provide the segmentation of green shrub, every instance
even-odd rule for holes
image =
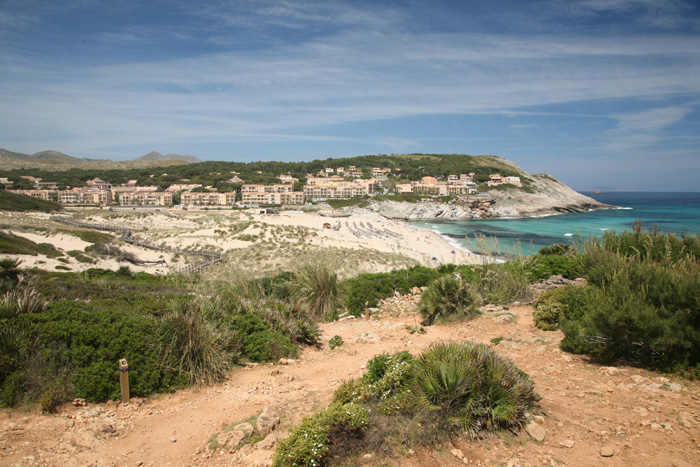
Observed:
[[[560,320],[565,314],[568,305],[563,301],[569,296],[570,290],[570,286],[553,289],[546,291],[540,295],[534,305],[535,310],[533,314],[536,327],[542,330],[549,331],[558,329]]]
[[[532,381],[509,360],[499,356],[487,345],[465,342],[460,344],[456,343],[434,343],[417,358],[415,373],[415,390],[425,409],[438,420],[437,426],[450,430],[459,429],[474,437],[478,436],[482,431],[504,429],[516,431],[522,427],[526,420],[525,414],[534,404],[537,398]]]
[[[201,310],[196,304],[175,302],[171,311],[162,317],[158,325],[157,333],[164,365],[174,372],[182,374],[186,378],[187,384],[211,384],[219,382],[224,379],[231,363],[232,357],[224,346],[221,336],[207,321]],[[227,345],[233,345],[228,340]]]
[[[526,301],[531,298],[532,293],[526,271],[522,263],[518,261],[512,261],[507,263],[495,264],[480,267],[476,270],[477,276],[476,280],[472,282],[475,292],[482,298],[484,302],[494,304],[509,304],[515,301]]]
[[[175,375],[161,366],[161,359],[156,346],[151,343],[156,341],[153,320],[136,313],[124,313],[119,310],[94,308],[87,304],[73,301],[51,302],[43,313],[23,315],[23,319],[32,329],[37,341],[36,365],[52,368],[74,368],[71,384],[75,387],[76,396],[92,401],[102,401],[119,397],[118,359],[126,358],[130,366],[130,390],[133,395],[140,396],[163,390],[175,382]],[[41,395],[46,391],[37,390]]]
[[[335,335],[330,339],[328,344],[329,344],[330,349],[334,349],[343,346],[344,342],[341,336],[337,335]]]
[[[226,318],[226,324],[240,336],[242,354],[253,362],[273,361],[285,357],[296,357],[297,353],[297,349],[288,336],[279,331],[273,331],[265,321],[255,314],[246,312],[246,313],[237,314]]]
[[[22,262],[21,260],[6,258],[2,258],[0,261],[0,293],[5,293],[15,288],[19,284],[21,271],[19,268]]]
[[[334,404],[310,417],[305,418],[303,422],[292,430],[288,438],[278,444],[273,460],[273,467],[309,467],[325,465],[328,458],[333,456],[328,454],[330,450],[342,451],[342,445],[361,435],[362,430],[369,424],[368,411],[355,403],[342,404]]]
[[[460,316],[470,316],[474,311],[473,307],[478,303],[469,283],[465,281],[457,279],[452,275],[448,275],[434,281],[423,293],[418,307],[423,319],[422,325],[432,325],[440,318],[446,318]]]
[[[76,250],[72,250],[67,252],[67,255],[72,257],[76,259],[78,261],[82,263],[85,263],[90,264],[95,263],[95,260],[89,256],[84,254],[83,252]]]
[[[563,255],[550,254],[546,255],[535,255],[525,260],[525,268],[527,276],[530,282],[535,282],[542,279],[546,279],[554,275],[558,275],[568,279],[574,279],[580,276],[580,263],[577,257],[573,255]]]
[[[392,296],[395,291],[406,294],[414,287],[425,287],[434,280],[441,276],[439,272],[431,268],[417,266],[407,269],[398,270],[387,273],[361,274],[344,282],[346,291],[345,304],[349,311],[357,316],[363,313],[365,302],[369,301],[369,305],[373,307],[377,306],[379,300]]]
[[[695,242],[692,237],[663,236],[653,232],[649,234],[635,232],[618,235],[606,234],[602,241],[592,240],[584,245],[580,258],[582,273],[590,285],[566,298],[568,308],[560,325],[566,336],[561,345],[564,350],[589,354],[597,361],[605,362],[622,358],[653,368],[671,371],[677,369],[692,375],[694,368],[700,365],[700,265],[694,252]]]
[[[565,255],[572,254],[576,253],[576,246],[572,244],[555,243],[551,245],[547,246],[541,248],[537,253],[542,256],[551,255]]]
[[[537,399],[532,381],[511,362],[484,345],[465,342],[433,344],[416,358],[404,351],[393,354],[379,354],[367,362],[367,372],[362,378],[349,380],[340,385],[334,393],[330,408],[318,413],[293,430],[289,439],[281,444],[275,455],[275,465],[326,465],[327,460],[337,456],[336,462],[342,462],[351,454],[402,449],[406,446],[427,445],[466,435],[478,437],[486,430],[505,430],[518,431],[526,421],[525,413],[533,407]],[[326,425],[335,426],[334,415],[340,411],[363,414],[362,431],[329,440]]]
[[[327,266],[322,264],[318,264],[311,266],[306,266],[299,271],[291,282],[290,287],[293,295],[301,306],[306,312],[310,318],[319,319],[332,314],[338,307],[342,305],[343,287],[336,273]]]

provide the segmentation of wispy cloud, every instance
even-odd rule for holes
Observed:
[[[668,107],[652,109],[640,112],[613,116],[618,120],[617,128],[606,132],[606,136],[610,139],[603,146],[606,150],[615,151],[650,146],[659,142],[665,137],[664,131],[673,124],[682,120],[692,110],[686,107],[672,106]]]
[[[638,150],[668,138],[668,129],[683,121],[700,106],[700,35],[694,33],[699,16],[692,7],[675,0],[587,0],[576,2],[545,1],[483,13],[468,9],[472,6],[440,4],[427,13],[417,6],[366,5],[340,1],[225,0],[206,2],[193,11],[191,2],[171,1],[159,21],[151,21],[140,3],[128,0],[112,7],[121,20],[107,28],[85,27],[84,48],[60,40],[73,24],[53,24],[55,17],[72,18],[71,11],[27,9],[17,0],[9,0],[10,8],[0,7],[0,23],[21,19],[10,35],[0,33],[0,58],[0,144],[19,151],[30,145],[46,149],[58,144],[68,152],[85,154],[122,145],[195,144],[206,141],[237,142],[362,142],[366,147],[417,150],[432,137],[415,122],[415,138],[379,130],[372,136],[348,133],[346,128],[362,121],[380,128],[382,121],[436,114],[514,116],[517,122],[504,118],[501,134],[517,132],[523,137],[542,129],[540,118],[571,121],[572,115],[601,123],[590,146],[609,151]],[[98,4],[87,1],[72,7],[88,18]],[[464,136],[458,126],[440,140],[456,144]],[[568,139],[550,143],[552,154],[566,147]],[[631,20],[650,27],[628,27]],[[497,129],[487,136],[497,142]],[[459,27],[462,19],[475,27]],[[611,103],[625,103],[624,112]],[[523,142],[531,148],[542,141]],[[36,24],[52,25],[35,31]],[[658,25],[647,17],[655,13]]]

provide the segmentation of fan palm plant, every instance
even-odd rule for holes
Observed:
[[[425,291],[422,295],[419,305],[419,310],[423,318],[423,325],[433,325],[438,318],[456,315],[463,315],[471,313],[471,307],[475,304],[476,299],[468,283],[451,275],[446,275],[434,281]]]
[[[462,343],[434,343],[416,359],[415,383],[418,396],[425,411],[444,428],[458,428],[475,437],[483,430],[502,429],[516,430],[524,424],[526,411],[534,404],[536,397],[532,381],[510,361],[498,355],[486,345],[466,342]]]

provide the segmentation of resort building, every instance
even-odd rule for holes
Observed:
[[[276,204],[274,205],[285,204],[304,204],[304,192],[293,191],[293,185],[289,184],[263,185],[257,184],[250,184],[241,186],[241,202],[247,205]]]
[[[299,182],[299,179],[291,176],[292,175],[279,175],[277,178],[279,179],[281,183],[286,184],[293,184]]]
[[[375,178],[386,178],[391,171],[391,168],[385,168],[387,169],[379,168],[376,167],[372,169],[372,177]]]
[[[221,193],[213,192],[185,192],[181,194],[181,205],[188,206],[233,206],[235,203],[236,193],[234,192]]]
[[[520,177],[516,176],[512,176],[504,177],[499,174],[489,174],[490,179],[487,183],[488,186],[496,186],[504,184],[510,184],[518,186],[521,186],[521,182]]]
[[[7,190],[16,194],[20,194],[31,197],[48,201],[57,201],[57,191],[53,190]]]
[[[360,178],[364,175],[361,169],[357,169],[356,166],[349,166],[348,168],[347,175],[354,178]]]
[[[116,192],[118,197],[115,197],[122,206],[172,206],[172,192],[157,192],[153,190],[130,190],[128,191],[124,191]]]
[[[75,206],[82,205],[105,205],[111,203],[112,199],[112,192],[108,190],[102,190],[91,188],[80,187],[71,190],[61,191],[57,193],[58,204]]]
[[[312,179],[304,188],[304,195],[307,199],[318,200],[333,198],[348,198],[365,196],[376,191],[379,186],[377,180],[373,179],[365,180],[355,180],[351,182],[342,180],[321,182]]]
[[[88,180],[86,183],[87,187],[100,190],[111,190],[112,186],[109,182],[104,181],[98,178],[94,178],[96,179]]]

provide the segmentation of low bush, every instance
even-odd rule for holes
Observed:
[[[696,237],[675,238],[655,232],[645,233],[636,231],[631,233],[605,235],[602,241],[592,239],[584,245],[580,258],[582,273],[589,285],[569,294],[565,299],[567,307],[560,325],[566,336],[561,345],[564,350],[591,355],[595,361],[606,362],[621,358],[652,368],[673,371],[677,369],[687,374],[693,374],[700,364],[700,265],[694,252]]]
[[[461,344],[453,343],[441,343],[433,344],[416,359],[415,388],[424,409],[431,417],[437,417],[437,426],[447,430],[458,429],[475,438],[483,431],[502,430],[518,431],[526,421],[525,413],[533,406],[537,397],[534,391],[534,385],[526,374],[520,370],[509,360],[501,357],[486,345],[467,342]]]
[[[156,332],[164,365],[172,371],[183,375],[188,384],[213,384],[223,380],[230,366],[237,358],[239,345],[235,334],[224,335],[212,327],[197,304],[190,302],[174,302],[171,311],[161,318]]]
[[[371,307],[377,306],[379,300],[392,296],[397,291],[404,294],[409,292],[414,287],[424,287],[443,274],[432,268],[418,266],[410,268],[399,270],[388,273],[361,274],[343,282],[346,291],[345,302],[347,309],[357,317],[363,313],[365,302],[369,301]]]
[[[473,287],[468,282],[456,278],[452,275],[448,275],[435,280],[423,293],[418,307],[419,311],[423,318],[422,325],[432,325],[439,319],[444,319],[452,317],[461,317],[468,316],[475,313],[475,306],[478,301],[473,291]]]
[[[367,427],[369,419],[367,410],[357,404],[350,403],[346,404],[333,404],[329,407],[307,418],[299,425],[292,430],[288,438],[278,444],[272,463],[273,467],[308,467],[325,465],[328,458],[333,457],[332,451],[340,445],[347,445],[351,440],[360,436],[363,429]]]
[[[329,348],[333,350],[333,349],[338,348],[344,345],[344,341],[341,336],[337,335],[335,335],[328,341]]]
[[[566,286],[553,289],[543,292],[538,298],[534,305],[535,309],[533,315],[536,327],[542,330],[549,331],[555,330],[559,328],[559,323],[562,317],[565,316],[568,306],[565,302],[570,293],[570,286]]]
[[[5,293],[15,288],[20,282],[21,271],[19,268],[22,262],[21,260],[6,258],[2,258],[0,261],[0,293]]]
[[[580,276],[581,272],[580,260],[575,255],[566,255],[548,254],[546,255],[535,255],[524,260],[525,271],[530,282],[535,282],[542,279],[546,279],[554,275],[558,275],[568,279],[574,279]]]
[[[465,342],[433,344],[416,358],[404,351],[393,354],[381,354],[368,361],[366,374],[361,378],[346,381],[336,390],[330,408],[305,420],[277,450],[274,465],[326,465],[330,452],[337,456],[336,462],[342,462],[361,448],[363,453],[401,449],[407,445],[433,445],[453,437],[476,437],[495,430],[518,431],[526,421],[525,413],[533,407],[537,399],[532,381],[511,362],[484,345]],[[345,438],[335,437],[331,442],[327,442],[325,424],[333,425],[333,418],[328,414],[346,410],[349,415],[363,413],[362,429]]]
[[[335,312],[338,307],[342,306],[343,286],[336,273],[326,265],[320,263],[315,265],[309,265],[301,269],[290,282],[291,294],[310,318],[317,320],[330,315]]]
[[[497,304],[508,304],[514,301],[527,301],[531,299],[532,293],[526,269],[521,261],[513,261],[508,263],[494,264],[479,267],[475,269],[476,274],[476,278],[472,280],[475,293],[486,303]]]
[[[235,331],[240,338],[242,355],[254,362],[273,361],[285,357],[296,357],[297,353],[297,349],[289,337],[281,332],[273,330],[262,318],[255,314],[246,312],[226,317],[224,323],[233,331]]]

